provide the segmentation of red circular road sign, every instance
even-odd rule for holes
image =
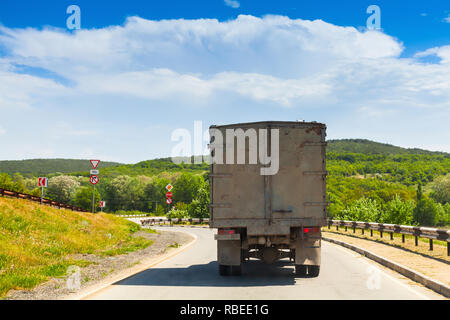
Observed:
[[[166,201],[166,202],[169,206],[171,204],[173,200],[171,198],[167,198]]]
[[[95,175],[92,175],[90,179],[90,183],[94,185],[96,185],[99,181],[99,177]]]
[[[166,197],[169,198],[173,197],[172,196],[172,194],[170,191],[166,193]]]

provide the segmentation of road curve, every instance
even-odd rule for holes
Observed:
[[[256,259],[244,264],[242,277],[222,277],[218,275],[218,268],[216,260],[216,243],[214,239],[215,230],[196,228],[171,228],[171,230],[185,231],[197,235],[197,241],[191,246],[177,255],[153,267],[112,285],[86,297],[87,299],[156,300],[172,299],[177,300],[201,300],[220,299],[224,300],[281,299],[285,300],[324,299],[443,299],[443,297],[393,272],[384,268],[354,252],[330,243],[322,242],[322,263],[320,276],[316,278],[300,278],[293,275],[293,265],[286,260],[273,265],[265,265]]]

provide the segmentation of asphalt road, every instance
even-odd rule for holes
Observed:
[[[195,228],[171,228],[171,230],[179,230],[194,234],[197,238],[196,242],[188,248],[175,256],[153,267],[90,295],[88,299],[149,299],[162,300],[166,299],[185,300],[231,299],[235,300],[268,299],[379,299],[442,299],[443,297],[349,250],[333,244],[322,241],[322,261],[321,272],[318,278],[301,278],[294,275],[294,268],[287,259],[273,265],[266,265],[257,260],[252,260],[244,264],[242,277],[219,277],[216,259],[216,243],[214,239],[215,230]]]

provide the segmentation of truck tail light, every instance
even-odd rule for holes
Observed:
[[[218,232],[219,235],[229,234],[232,235],[230,234],[234,234],[236,233],[235,230],[231,229],[219,229]]]
[[[304,228],[304,233],[317,233],[321,230],[319,228],[315,227],[307,227],[309,228]]]

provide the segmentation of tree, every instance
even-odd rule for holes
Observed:
[[[209,191],[204,188],[200,188],[198,192],[195,199],[193,200],[189,206],[189,216],[193,218],[205,218],[209,217],[209,206],[210,200]]]
[[[392,200],[387,203],[380,217],[380,222],[384,223],[388,223],[404,225],[408,225],[412,224],[413,220],[413,215],[415,204],[413,200],[402,201],[397,194]]]
[[[193,175],[189,173],[183,173],[178,177],[174,183],[173,195],[174,201],[178,202],[191,203],[195,196],[198,191],[205,183],[202,177]]]
[[[423,197],[422,186],[421,182],[418,183],[417,192],[417,202],[420,202],[421,201]]]
[[[446,226],[450,225],[450,203],[447,202],[445,205],[440,204],[442,203],[436,203],[437,207],[436,224],[438,226]]]
[[[361,221],[374,222],[378,221],[380,214],[380,207],[379,203],[375,200],[368,198],[363,197],[357,200],[351,204],[346,207],[338,216],[340,219],[356,221]]]
[[[73,197],[77,189],[80,185],[78,181],[74,177],[62,175],[60,176],[53,177],[49,179],[47,191],[48,196],[52,199],[59,202],[68,204],[72,202]]]
[[[77,190],[77,191],[74,197],[74,205],[87,210],[91,210],[92,208],[93,188],[91,187],[82,187]],[[94,200],[96,211],[97,211],[99,205],[99,201],[102,201],[101,196],[97,189],[95,191],[95,195]]]
[[[434,199],[435,201],[440,203],[444,205],[447,203],[450,203],[450,175],[445,176],[437,178],[433,183],[432,182],[430,197]]]
[[[414,210],[414,222],[422,226],[435,226],[436,224],[439,213],[438,211],[439,209],[436,204],[432,199],[422,198],[417,204]]]
[[[142,184],[135,178],[131,178],[125,175],[122,175],[108,182],[105,186],[105,191],[106,195],[105,200],[111,205],[110,209],[114,211],[121,210],[127,210],[125,211],[135,210],[144,211],[146,203],[142,201],[144,193]]]

